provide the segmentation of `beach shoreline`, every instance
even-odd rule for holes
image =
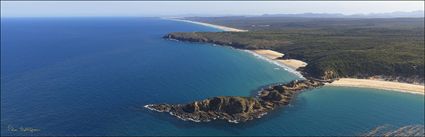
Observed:
[[[276,65],[281,67],[285,70],[296,75],[300,78],[305,79],[301,72],[296,70],[298,68],[295,68],[289,65],[279,61],[281,59],[276,59],[276,58],[272,56],[268,56],[258,52],[258,50],[243,50],[247,52],[248,52],[261,59],[263,59],[271,63],[276,64]],[[284,54],[274,51],[270,50],[271,53],[275,54],[275,56],[282,54],[282,55]]]
[[[366,88],[381,89],[390,91],[394,91],[413,94],[424,95],[425,91],[424,91],[425,86],[423,85],[418,85],[414,84],[397,82],[380,80],[372,79],[366,79],[346,78],[340,78],[340,79],[328,84],[325,85],[327,86],[342,87],[355,87]]]
[[[334,81],[328,84],[326,84],[327,86],[352,87],[367,88],[380,89],[390,91],[395,91],[415,94],[424,95],[425,91],[425,86],[421,85],[406,83],[390,81],[386,81],[378,79],[368,79],[346,78],[341,78],[339,79]],[[280,57],[284,56],[284,54],[276,51],[270,50],[249,50],[251,51],[258,55],[268,59],[274,61],[291,69],[290,72],[295,73],[302,76],[303,78],[300,71],[296,70],[301,67],[304,67],[308,64],[300,60],[290,59],[277,59]]]
[[[249,30],[244,30],[230,27],[218,25],[207,23],[194,21],[188,20],[177,18],[162,18],[164,19],[176,21],[186,22],[189,23],[196,24],[200,25],[214,28],[229,32],[246,32]]]
[[[380,89],[388,91],[395,91],[404,93],[408,93],[420,95],[424,95],[424,85],[420,85],[398,82],[388,81],[372,79],[367,79],[345,78],[341,78],[332,82],[333,83],[326,84],[326,86],[343,87],[352,87],[367,88]],[[262,58],[284,68],[286,70],[300,77],[300,78],[304,78],[300,71],[297,71],[298,68],[307,66],[308,64],[300,60],[292,59],[277,59],[280,57],[284,56],[284,54],[276,51],[270,50],[244,50],[251,53],[255,56]],[[244,30],[223,26],[206,23],[187,20],[176,18],[163,18],[165,19],[190,23],[216,28],[224,31],[235,32],[245,32],[249,30]]]
[[[301,67],[304,67],[308,65],[307,63],[300,60],[292,59],[277,59],[284,56],[284,54],[276,51],[270,50],[250,50],[262,56],[275,61],[288,67],[294,70],[296,70]]]

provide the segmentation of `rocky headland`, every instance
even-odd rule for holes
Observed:
[[[219,119],[235,123],[248,121],[256,118],[260,118],[268,112],[275,109],[289,104],[296,94],[303,90],[323,86],[325,82],[316,80],[295,80],[285,84],[271,85],[265,88],[261,89],[255,97],[227,96],[220,96],[192,102],[187,104],[151,104],[144,106],[147,108],[159,112],[167,112],[183,120],[188,120],[196,122],[206,122]]]
[[[187,104],[153,104],[145,105],[145,107],[151,110],[159,112],[167,112],[172,115],[186,121],[187,120],[197,122],[206,122],[214,120],[224,120],[235,123],[244,122],[258,118],[260,118],[273,110],[288,105],[298,93],[304,90],[319,87],[325,85],[325,83],[330,83],[341,78],[333,71],[324,71],[324,75],[320,78],[305,71],[306,67],[301,67],[296,69],[303,74],[304,80],[296,80],[283,84],[274,84],[266,87],[260,90],[257,95],[251,97],[233,96],[220,96],[192,102]],[[173,33],[165,36],[162,38],[176,40],[180,41],[212,43],[215,44],[229,46],[240,49],[256,50],[257,49],[238,42],[228,41],[224,38],[218,40],[206,38],[196,33]]]

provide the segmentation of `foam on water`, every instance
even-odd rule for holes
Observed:
[[[295,71],[297,70],[290,68],[292,67],[289,67],[284,64],[280,63],[276,61],[263,56],[252,51],[248,50],[241,50],[247,52],[258,58],[266,61],[273,64],[278,66],[284,69],[284,70],[294,74],[298,77],[302,79],[305,79],[302,74],[298,71]]]

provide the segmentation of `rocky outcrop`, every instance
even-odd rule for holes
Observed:
[[[243,122],[264,116],[269,111],[273,110],[281,106],[287,105],[299,91],[324,85],[324,82],[313,80],[296,80],[286,84],[271,85],[259,91],[258,95],[255,97],[224,96],[210,98],[186,104],[151,104],[144,106],[149,109],[160,112],[168,112],[172,115],[184,120],[188,120],[198,122],[207,122],[212,120],[221,119],[236,123]]]
[[[411,137],[418,136],[416,137],[421,137],[425,136],[425,130],[424,125],[410,125],[399,127],[397,127],[393,125],[382,125],[384,126],[379,126],[375,128],[363,135],[361,136],[368,137],[372,137],[381,136],[385,137],[398,136]]]
[[[260,91],[257,97],[258,98],[265,104],[266,104],[265,107],[273,109],[276,107],[289,104],[289,103],[292,99],[299,91],[311,88],[319,87],[324,85],[324,82],[315,80],[294,80],[289,83],[270,86]]]
[[[184,120],[189,120],[197,122],[206,122],[217,119],[224,119],[230,122],[235,122],[251,120],[262,115],[266,113],[267,111],[261,104],[259,100],[251,97],[224,96],[223,96],[204,99],[206,100],[197,101],[187,104],[178,104],[174,105],[170,104],[153,104],[145,106],[150,109],[155,110],[159,112],[168,112],[172,115]]]

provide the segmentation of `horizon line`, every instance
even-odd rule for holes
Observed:
[[[336,15],[334,14],[345,16],[348,18],[351,16],[365,16],[377,14],[388,14],[400,12],[405,13],[419,12],[424,13],[425,11],[425,10],[412,10],[410,11],[401,11],[383,12],[379,12],[359,13],[347,14],[335,12],[311,12],[289,13],[270,13],[248,14],[192,14],[188,13],[190,14],[162,15],[110,15],[112,16],[106,15],[100,15],[90,16],[78,15],[72,16],[74,15],[68,16],[69,15],[61,16],[4,16],[0,16],[0,18],[25,18],[32,17],[36,18],[61,17],[153,17],[151,18],[159,17],[157,18],[166,17],[229,17],[236,16],[253,17],[257,17],[275,15],[295,15],[290,17],[292,17],[296,18],[296,15],[311,14],[321,14]],[[416,16],[408,17],[410,16],[402,17],[351,17],[352,18],[425,18],[424,14],[421,15],[423,16],[420,17]],[[343,17],[304,17],[300,16],[299,18],[345,18]]]

